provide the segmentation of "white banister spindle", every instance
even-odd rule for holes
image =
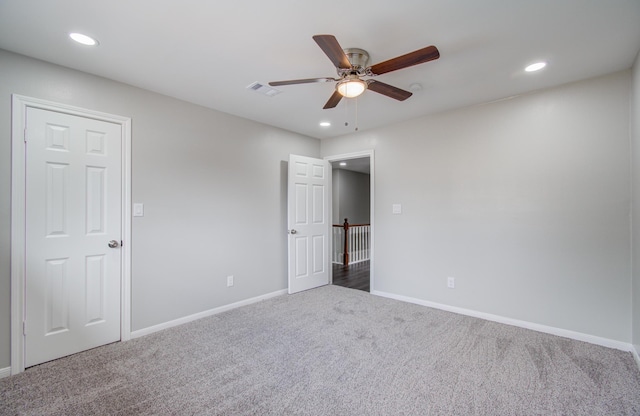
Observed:
[[[337,227],[333,227],[333,249],[332,262],[334,263],[343,264],[343,254],[344,246],[343,248],[344,240],[344,229]]]
[[[355,242],[355,235],[357,232],[356,227],[350,227],[349,242],[349,256],[350,262],[348,263],[352,264],[355,260],[354,256]]]
[[[349,258],[353,260],[349,262],[351,263],[355,263],[359,261],[358,255],[359,251],[359,241],[358,236],[360,227],[353,227],[353,232],[351,236],[353,240],[353,249],[352,254],[354,256]]]

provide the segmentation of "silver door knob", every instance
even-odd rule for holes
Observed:
[[[114,240],[111,240],[108,244],[109,247],[112,248],[117,248],[119,245],[118,241]]]
[[[298,232],[294,229],[292,229],[291,231],[290,229],[290,234],[295,234]]]

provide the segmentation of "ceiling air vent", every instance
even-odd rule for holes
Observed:
[[[247,89],[252,90],[266,96],[272,97],[282,92],[266,85],[262,84],[258,82],[254,82],[246,87]]]

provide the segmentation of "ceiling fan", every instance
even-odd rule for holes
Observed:
[[[367,89],[400,101],[404,101],[411,96],[411,92],[371,79],[364,80],[360,77],[375,76],[438,59],[440,55],[438,49],[434,46],[429,46],[409,53],[368,67],[369,54],[364,50],[356,48],[343,49],[333,35],[316,35],[312,37],[336,67],[339,78],[316,78],[269,82],[269,85],[274,86],[337,81],[336,90],[332,95],[323,108],[328,109],[336,107],[343,97],[351,98],[359,96]]]

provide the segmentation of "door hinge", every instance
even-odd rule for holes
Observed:
[[[123,242],[121,239],[120,244],[121,248],[123,246]]]
[[[23,321],[23,336],[26,336],[26,321]]]
[[[25,127],[24,132],[23,138],[25,143],[27,142],[27,130]]]

